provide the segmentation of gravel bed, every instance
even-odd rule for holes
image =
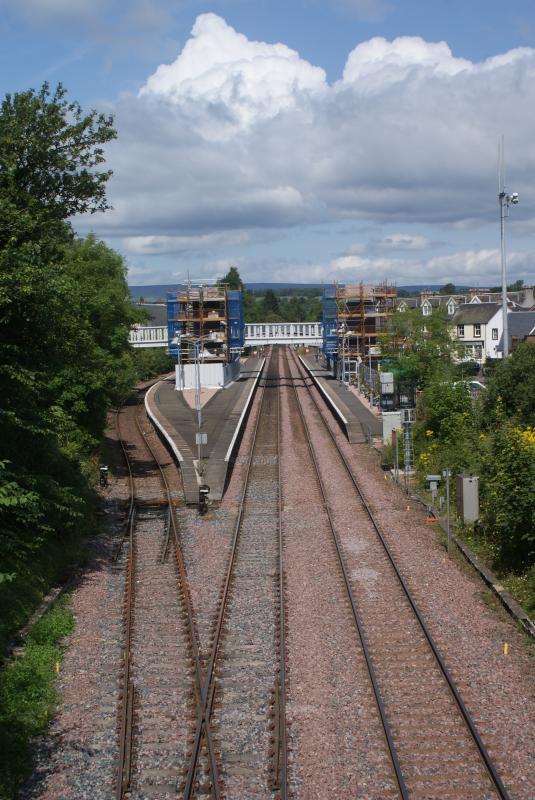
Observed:
[[[89,562],[78,585],[71,595],[70,605],[77,622],[76,629],[67,642],[67,648],[57,682],[60,699],[58,713],[47,734],[35,741],[34,774],[21,794],[21,799],[64,800],[71,798],[78,800],[107,800],[111,796],[116,756],[116,730],[122,638],[124,582],[123,565],[114,561],[123,528],[123,515],[112,500],[108,500],[105,507],[108,513],[103,524],[104,531],[89,545]]]
[[[353,618],[320,491],[302,429],[293,389],[282,389],[282,433],[283,525],[287,598],[288,697],[287,712],[293,750],[289,784],[296,798],[357,798],[373,800],[387,800],[398,795],[358,634]]]
[[[511,797],[520,800],[533,800],[535,794],[535,679],[529,643],[493,600],[488,601],[489,593],[483,583],[460,559],[449,558],[434,527],[424,522],[426,515],[420,504],[409,499],[396,484],[385,476],[374,453],[366,445],[349,445],[331,417],[330,424],[364,490],[373,512],[379,521],[386,539],[427,623]],[[346,503],[343,488],[338,486],[341,508]],[[504,641],[510,644],[509,655],[502,654]],[[356,530],[353,521],[349,518],[348,531]]]
[[[253,455],[233,572],[230,597],[227,602],[222,646],[216,666],[217,682],[213,720],[216,740],[221,757],[225,796],[231,798],[273,798],[269,754],[271,741],[270,716],[278,666],[275,638],[278,603],[278,521],[277,390],[267,389]]]
[[[194,667],[190,654],[188,633],[182,609],[176,563],[172,552],[164,564],[159,561],[166,530],[167,514],[144,511],[136,517],[136,541],[135,600],[133,610],[131,677],[135,684],[134,743],[134,760],[130,796],[134,800],[141,800],[148,796],[176,796],[176,787],[182,780],[187,751],[193,735],[196,716],[196,705],[194,701]]]
[[[307,391],[300,391],[304,411],[309,424],[313,446],[318,456],[320,470],[328,495],[334,523],[341,542],[352,588],[364,625],[377,679],[405,782],[411,796],[424,795],[430,798],[464,797],[495,798],[495,791],[469,732],[445,682],[422,631],[369,518],[344,468],[339,455]],[[344,499],[343,503],[336,503],[335,493]]]
[[[395,793],[362,654],[325,521],[325,512],[314,483],[290,388],[282,388],[282,458],[287,618],[289,761],[290,787],[296,800],[347,798],[389,800]],[[424,511],[383,474],[374,455],[366,445],[349,445],[334,421],[330,422],[366,492],[401,569],[461,691],[513,800],[535,799],[535,681],[528,643],[506,616],[488,604],[486,587],[460,561],[448,557],[433,527],[423,522]],[[89,563],[71,601],[78,623],[69,644],[58,681],[62,701],[48,735],[36,742],[36,769],[22,799],[111,798],[117,748],[116,728],[122,639],[125,549],[114,564],[129,485],[112,424],[108,433],[112,478],[103,492],[104,530],[91,544]],[[243,560],[230,602],[213,728],[225,770],[224,797],[247,800],[270,796],[268,760],[277,620],[276,563],[271,552],[274,520],[264,514],[273,497],[272,449],[257,456],[256,468],[266,476],[255,488],[247,541],[238,554]],[[175,635],[181,645],[172,653],[178,677],[169,691],[155,687],[156,673],[143,671],[136,722],[140,745],[135,754],[135,766],[155,764],[153,785],[135,786],[136,797],[162,797],[177,782],[186,762],[187,732],[194,727],[189,657],[177,610],[159,602],[160,589],[150,592],[153,580],[175,581],[171,559],[164,570],[148,566],[140,599],[154,616],[163,637]],[[143,425],[165,466],[177,506],[176,511],[201,652],[208,657],[256,418],[262,390],[257,391],[225,498],[204,517],[181,505],[181,480],[168,452],[145,421]],[[336,513],[354,582],[371,602],[379,592],[378,568],[357,530],[363,527],[338,472],[329,485],[330,502]],[[143,660],[164,664],[166,685],[173,684],[172,661],[148,636],[142,622],[135,643],[145,646]],[[147,455],[141,456],[143,475],[138,484],[147,503],[161,495],[160,480]],[[135,444],[133,405],[121,413],[122,435]],[[153,554],[163,533],[144,518],[146,544]],[[242,701],[243,686],[255,702],[254,726],[235,727],[253,708]],[[165,736],[156,735],[152,724],[163,719],[162,703],[167,703]],[[392,640],[403,650],[407,635],[402,628]],[[464,800],[470,796],[454,785],[449,796]],[[421,796],[434,797],[432,780]],[[503,642],[510,643],[509,656],[503,656]],[[387,668],[393,685],[395,662]],[[325,470],[336,474],[325,455]],[[181,714],[182,729],[175,725]]]

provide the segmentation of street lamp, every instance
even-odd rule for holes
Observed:
[[[201,477],[204,471],[202,456],[202,445],[207,443],[207,435],[202,432],[202,416],[201,393],[201,378],[200,374],[201,352],[201,346],[204,339],[211,338],[207,335],[197,337],[186,334],[179,334],[177,340],[185,340],[193,344],[194,352],[195,380],[195,409],[197,413],[197,428],[196,439],[198,455],[198,472]],[[179,346],[178,351],[178,358],[180,363],[181,354],[180,341],[178,341]]]
[[[369,398],[370,406],[373,406],[373,396],[372,377],[371,354],[371,336],[368,336],[368,351],[369,373],[369,387],[370,393]]]
[[[507,307],[506,257],[505,228],[505,220],[509,214],[509,206],[518,204],[519,198],[518,193],[507,194],[504,185],[500,185],[500,190],[498,196],[500,207],[501,249],[501,267],[502,289],[502,306],[503,328],[503,359],[507,357],[509,351],[508,330]]]
[[[343,383],[345,383],[345,348],[347,332],[347,325],[343,321],[336,332],[338,337],[341,337],[342,350],[341,351],[341,369],[339,369],[339,380]]]

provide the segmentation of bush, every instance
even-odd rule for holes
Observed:
[[[137,376],[140,381],[147,380],[153,377],[173,371],[176,363],[175,359],[168,355],[164,348],[138,348],[133,350],[133,361]]]
[[[485,459],[482,486],[482,519],[486,533],[495,543],[498,549],[499,565],[505,569],[510,569],[517,574],[529,569],[535,564],[535,428],[522,429],[502,420],[491,439],[491,446]]]
[[[67,607],[67,598],[62,598],[32,629],[23,654],[0,671],[0,797],[6,800],[16,797],[21,784],[31,769],[30,739],[45,730],[57,700],[57,694],[54,684],[57,663],[61,660],[62,653],[61,640],[74,630],[74,617]]]

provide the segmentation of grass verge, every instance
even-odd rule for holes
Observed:
[[[57,691],[54,684],[62,657],[63,649],[62,640],[74,630],[75,620],[67,605],[68,597],[64,595],[32,628],[22,654],[4,667],[0,672],[0,800],[14,800],[23,781],[31,772],[31,739],[45,730],[53,713],[57,700]]]

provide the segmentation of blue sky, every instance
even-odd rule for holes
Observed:
[[[535,5],[531,1],[453,0],[216,0],[209,5],[193,0],[0,0],[0,86],[2,95],[60,81],[83,106],[114,113],[120,138],[108,148],[108,163],[115,173],[108,188],[114,211],[73,221],[80,235],[92,230],[126,257],[131,284],[172,283],[186,277],[215,277],[235,263],[245,280],[374,282],[387,279],[401,284],[450,282],[481,287],[500,283],[499,218],[496,190],[497,144],[505,133],[508,189],[521,195],[507,225],[509,279],[535,283]]]

